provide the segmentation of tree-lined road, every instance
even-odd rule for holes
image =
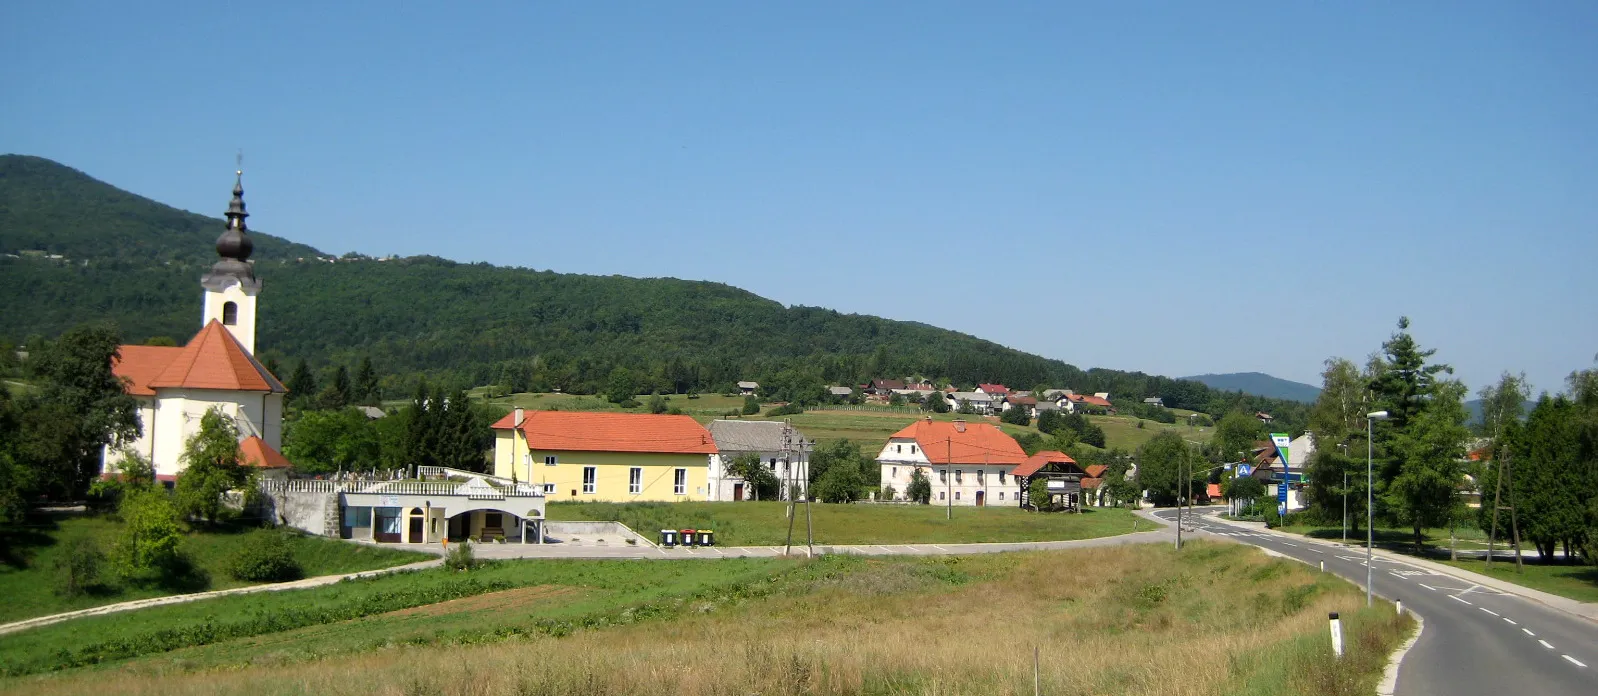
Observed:
[[[1373,590],[1380,597],[1400,600],[1425,620],[1423,633],[1401,664],[1396,693],[1405,696],[1488,694],[1499,696],[1518,694],[1589,696],[1598,692],[1598,623],[1415,564],[1376,557]],[[1269,533],[1202,516],[1187,525],[1198,532],[1253,545],[1312,564],[1324,561],[1327,570],[1364,587],[1367,566],[1363,549]],[[1176,509],[1155,510],[1154,516],[1175,525]]]

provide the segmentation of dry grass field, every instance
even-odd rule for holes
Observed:
[[[1387,656],[1412,628],[1385,603],[1366,611],[1357,588],[1299,564],[1273,559],[1242,545],[1198,542],[1179,553],[1159,545],[973,557],[910,559],[826,558],[771,577],[771,592],[735,596],[701,593],[642,619],[624,611],[609,622],[562,635],[528,634],[483,641],[398,641],[373,649],[302,661],[266,653],[200,669],[172,658],[1,682],[0,687],[35,694],[455,694],[481,696],[520,694],[1019,694],[1033,689],[1033,649],[1038,647],[1040,693],[1182,696],[1206,694],[1302,694],[1310,696],[1370,693]],[[1350,654],[1341,664],[1333,660],[1325,633],[1327,611],[1343,612]],[[566,597],[540,587],[542,601],[560,603]]]

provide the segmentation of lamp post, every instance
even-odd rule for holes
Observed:
[[[1346,442],[1337,444],[1343,454],[1343,460],[1341,468],[1343,469],[1343,491],[1342,540],[1346,545],[1348,534],[1348,514],[1347,509],[1348,487],[1348,473],[1346,465],[1346,461],[1348,446]]]
[[[1367,413],[1367,580],[1366,595],[1368,607],[1372,605],[1373,562],[1373,424],[1376,420],[1387,420],[1390,414],[1387,410]]]

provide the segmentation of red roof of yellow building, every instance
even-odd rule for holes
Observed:
[[[287,468],[292,466],[291,462],[280,452],[263,441],[260,437],[252,435],[240,443],[240,455],[239,460],[242,465],[263,468]]]
[[[1015,465],[1022,463],[1027,456],[1016,441],[991,424],[923,420],[915,422],[894,434],[891,438],[915,440],[932,464],[970,464]]]
[[[218,321],[212,320],[193,337],[147,385],[149,389],[169,388],[211,389],[240,391],[287,392],[286,388],[239,343],[235,337]]]
[[[712,454],[718,451],[711,433],[691,417],[683,415],[668,415],[559,411],[525,411],[519,428],[527,438],[529,447],[535,450],[697,454]],[[510,429],[514,427],[514,412],[493,424],[494,429]]]

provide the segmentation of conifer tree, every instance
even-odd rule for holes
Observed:
[[[291,403],[299,404],[317,395],[317,386],[316,381],[305,359],[301,358],[296,365],[286,387],[289,391],[288,398]]]
[[[354,376],[351,400],[353,404],[373,406],[377,405],[381,396],[378,384],[378,377],[369,356],[363,356],[357,368]]]

